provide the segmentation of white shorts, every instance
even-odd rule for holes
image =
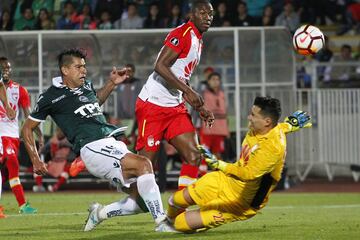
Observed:
[[[134,182],[134,179],[125,180],[122,175],[122,171],[120,162],[126,154],[131,152],[127,148],[126,144],[121,141],[118,141],[111,137],[105,138],[95,141],[89,143],[82,147],[80,151],[80,155],[88,171],[93,175],[100,178],[106,179],[116,185],[120,185],[128,187]]]

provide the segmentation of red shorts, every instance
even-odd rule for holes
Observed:
[[[207,146],[212,153],[223,153],[225,149],[225,136],[219,135],[207,135],[200,133],[200,141],[203,145]]]
[[[4,158],[5,158],[10,155],[14,155],[17,159],[17,157],[19,150],[20,141],[19,138],[15,138],[3,136],[1,138],[2,142],[2,146],[3,150],[2,157],[0,157],[0,161],[2,162]]]
[[[138,151],[145,147],[145,150],[155,152],[159,150],[161,140],[165,139],[168,141],[177,136],[189,132],[196,132],[184,102],[176,107],[164,107],[156,105],[147,101],[145,102],[138,98],[136,102],[135,110],[138,126],[138,136],[136,146],[136,150]]]

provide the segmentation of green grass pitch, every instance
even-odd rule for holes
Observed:
[[[112,202],[123,197],[120,193],[109,192],[69,192],[35,194],[27,193],[27,197],[33,206],[38,208],[38,214],[24,216],[17,213],[18,209],[13,195],[8,192],[3,195],[0,204],[4,206],[8,217],[0,220],[0,240],[28,239],[32,240],[37,239],[48,240],[57,239],[66,240],[89,239],[120,240],[139,239],[143,240],[160,239],[219,239],[223,240],[230,239],[244,239],[248,240],[263,239],[349,239],[360,239],[360,193],[276,193],[272,194],[269,204],[255,217],[247,221],[231,223],[202,233],[192,234],[160,233],[154,232],[154,224],[149,214],[141,214],[133,216],[117,217],[105,221],[94,230],[90,232],[82,232],[87,213],[87,207],[91,202],[96,201],[105,204]],[[165,203],[169,193],[162,196]]]

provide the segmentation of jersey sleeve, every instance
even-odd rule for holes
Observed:
[[[46,120],[46,118],[50,113],[51,103],[45,95],[46,94],[41,94],[34,108],[29,117],[31,119],[35,121],[42,122]]]
[[[30,98],[28,92],[24,87],[20,86],[19,89],[19,106],[22,108],[26,108],[30,107],[31,103],[30,102]]]
[[[250,181],[258,178],[262,176],[267,173],[269,173],[273,171],[277,163],[282,160],[281,152],[273,146],[269,145],[264,142],[264,143],[260,145],[258,149],[251,153],[248,162],[246,166],[241,166],[237,163],[227,165],[223,172],[228,175],[232,176],[243,181]]]
[[[181,28],[176,28],[178,29],[175,29],[168,34],[164,42],[164,45],[170,48],[179,54],[185,50],[189,44],[189,42],[192,40],[188,37],[190,36],[187,29],[185,32],[181,31]]]

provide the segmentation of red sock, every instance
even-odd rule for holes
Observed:
[[[35,182],[37,186],[42,186],[42,181],[43,179],[41,175],[34,174]]]
[[[178,181],[178,189],[180,190],[190,185],[194,182],[196,181],[198,174],[199,168],[198,166],[194,166],[187,163],[183,162],[181,169],[180,174]]]
[[[61,172],[61,175],[58,179],[57,183],[54,186],[55,190],[58,190],[62,184],[63,185],[66,182],[69,177],[69,174],[67,172],[63,172],[62,174]]]
[[[22,185],[19,184],[19,185],[14,186],[11,188],[13,193],[15,196],[19,206],[23,205],[26,201],[25,202],[25,197]]]

